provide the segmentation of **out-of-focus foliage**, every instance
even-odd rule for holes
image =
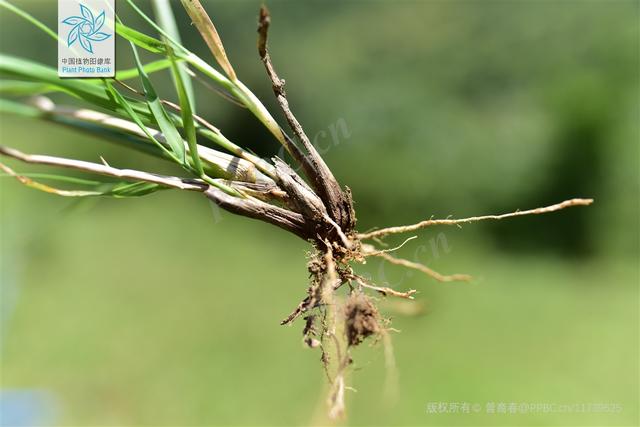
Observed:
[[[421,290],[418,299],[429,315],[407,318],[395,312],[393,324],[404,332],[393,335],[400,373],[400,397],[395,406],[383,406],[384,370],[381,349],[363,350],[355,376],[356,393],[348,396],[353,424],[511,425],[516,424],[634,424],[638,418],[638,288],[640,166],[639,7],[637,2],[303,2],[269,2],[273,18],[270,43],[274,63],[285,80],[291,105],[340,181],[353,189],[361,231],[372,226],[407,223],[433,215],[458,217],[536,207],[574,197],[595,197],[595,205],[545,216],[425,232],[400,252],[447,272],[468,272],[479,278],[475,285],[444,286],[373,261],[367,267],[374,280]],[[141,199],[72,202],[33,192],[6,178],[0,178],[2,311],[7,312],[14,288],[20,290],[10,316],[2,316],[2,387],[49,390],[60,408],[60,425],[146,424],[302,424],[314,418],[323,380],[317,355],[300,349],[298,330],[276,325],[304,294],[304,243],[269,227],[213,210],[195,195],[163,192]],[[156,159],[43,123],[0,116],[1,142],[25,150],[94,160],[101,154],[111,165],[166,171]],[[254,43],[258,2],[203,1],[216,22],[237,74],[273,111],[277,110]],[[622,414],[585,414],[428,416],[424,409],[429,401],[593,403],[623,403]],[[247,111],[232,105],[195,81],[198,110],[230,138],[264,156],[278,153],[278,145]],[[4,10],[0,14],[0,51],[54,65],[57,52],[50,40]],[[211,63],[215,62],[177,2],[173,3],[184,43]],[[55,2],[16,2],[55,29]],[[175,97],[168,71],[150,76],[162,96]],[[128,26],[156,35],[121,3],[118,8]],[[118,69],[134,66],[126,41],[118,40]],[[184,218],[184,229],[175,229],[176,218]],[[12,163],[20,173],[35,169]]]

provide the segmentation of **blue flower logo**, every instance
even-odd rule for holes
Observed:
[[[71,16],[62,21],[62,23],[73,26],[68,35],[67,40],[68,47],[71,47],[77,40],[84,50],[92,54],[94,53],[93,50],[92,42],[100,42],[108,39],[111,35],[100,31],[104,24],[105,20],[105,14],[104,10],[95,18],[90,9],[83,5],[80,6],[82,16]]]

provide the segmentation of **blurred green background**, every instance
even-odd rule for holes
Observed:
[[[354,190],[360,230],[450,215],[461,217],[543,206],[574,197],[594,197],[596,204],[548,215],[425,231],[398,252],[408,259],[421,261],[444,273],[472,273],[473,284],[444,284],[373,260],[359,268],[379,283],[420,290],[412,316],[391,301],[384,308],[400,333],[392,334],[400,377],[397,397],[386,394],[382,346],[357,348],[351,383],[358,393],[348,393],[348,425],[639,425],[639,221],[640,170],[639,3],[635,1],[375,1],[319,2],[267,1],[273,16],[271,47],[276,67],[285,79],[292,107],[340,181]],[[323,424],[324,379],[318,353],[302,348],[300,324],[284,328],[277,324],[305,296],[307,244],[270,226],[219,211],[198,195],[164,191],[141,199],[74,201],[26,189],[9,177],[1,177],[1,385],[4,396],[24,396],[38,424],[73,425],[290,425]],[[112,165],[156,171],[171,170],[154,159],[53,125],[0,115],[1,143],[32,152],[70,156],[95,161],[101,155]],[[277,111],[254,44],[258,1],[205,1],[240,76],[273,111]],[[278,153],[278,147],[251,115],[198,85],[198,109],[231,139],[265,156]],[[0,15],[0,51],[55,65],[56,49],[50,38],[3,9]],[[486,414],[484,404],[499,403],[620,404],[620,412]],[[173,4],[187,45],[209,61],[211,57],[177,1]],[[426,407],[432,402],[479,403],[484,410],[468,414],[429,414]],[[56,2],[14,1],[55,29]],[[121,0],[118,10],[127,24],[154,34]],[[118,40],[118,69],[133,66],[127,45]],[[153,76],[167,98],[175,98],[168,76]],[[37,170],[9,161],[19,172]]]

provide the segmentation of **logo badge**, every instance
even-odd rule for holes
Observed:
[[[80,4],[81,16],[72,16],[63,20],[62,23],[72,26],[67,37],[67,46],[71,47],[78,41],[84,50],[92,54],[94,53],[92,42],[102,42],[113,35],[99,31],[104,26],[105,18],[105,13],[104,9],[96,18],[88,7]]]
[[[58,47],[58,73],[60,77],[84,77],[88,78],[109,77],[115,77],[114,8],[116,0],[58,0],[58,33],[60,40]]]

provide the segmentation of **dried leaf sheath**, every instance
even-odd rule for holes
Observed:
[[[350,233],[355,225],[355,218],[352,214],[352,202],[349,196],[343,192],[333,174],[310,141],[300,124],[290,109],[284,88],[284,81],[278,77],[272,64],[267,43],[269,26],[271,18],[266,6],[261,6],[258,30],[258,51],[272,84],[273,91],[292,131],[296,137],[302,144],[306,150],[306,154],[300,154],[298,147],[289,147],[289,151],[301,165],[306,175],[311,181],[314,188],[326,206],[331,218],[337,222],[345,233]]]

